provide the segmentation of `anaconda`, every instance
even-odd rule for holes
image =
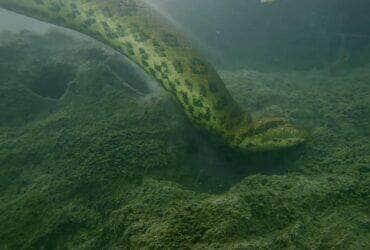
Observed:
[[[279,119],[271,119],[259,121],[253,121],[250,115],[235,102],[227,90],[222,80],[215,70],[168,21],[142,0],[0,0],[0,7],[43,21],[75,30],[92,37],[104,43],[128,57],[158,81],[177,99],[187,116],[194,125],[219,141],[233,148],[245,151],[267,151],[290,147],[302,143],[305,137],[305,133],[298,129]]]

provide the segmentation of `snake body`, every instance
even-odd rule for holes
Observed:
[[[213,67],[198,54],[181,34],[176,31],[165,19],[142,0],[0,0],[0,7],[43,21],[75,30],[95,38],[125,55],[137,64],[158,81],[178,100],[187,116],[194,125],[233,148],[251,151],[265,151],[283,148],[296,145],[304,141],[302,132],[283,122],[275,120],[253,122],[249,114],[242,110],[230,95],[221,79]]]

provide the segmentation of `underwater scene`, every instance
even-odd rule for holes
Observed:
[[[370,249],[370,0],[0,0],[0,249],[325,249]]]

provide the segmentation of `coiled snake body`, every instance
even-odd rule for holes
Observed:
[[[159,81],[166,90],[172,93],[181,105],[184,111],[193,124],[230,147],[247,151],[269,151],[293,146],[304,142],[304,133],[280,120],[270,120],[254,122],[246,112],[241,109],[228,92],[223,82],[213,67],[202,58],[191,46],[170,24],[148,5],[141,0],[0,0],[0,7],[37,19],[78,31],[101,41],[125,55],[141,67],[149,74]]]

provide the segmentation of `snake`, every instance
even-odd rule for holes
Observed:
[[[215,142],[243,152],[261,152],[278,150],[292,147],[303,143],[306,139],[306,133],[283,119],[275,118],[268,118],[256,120],[235,101],[227,89],[222,79],[215,69],[197,50],[176,27],[154,8],[143,0],[0,0],[0,7],[38,20],[77,31],[93,38],[112,48],[127,57],[160,83],[163,88],[170,93],[178,103],[192,124]]]

